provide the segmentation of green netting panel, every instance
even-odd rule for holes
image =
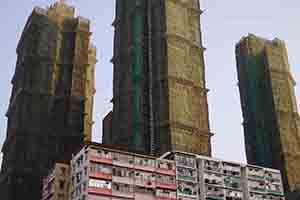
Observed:
[[[132,64],[132,74],[133,96],[133,140],[132,142],[135,147],[139,147],[142,141],[140,127],[140,119],[141,107],[140,109],[141,103],[140,101],[141,97],[141,83],[140,78],[143,65],[143,51],[142,40],[144,32],[145,15],[144,10],[144,0],[130,0],[123,3],[123,7],[126,13],[126,16],[130,18],[130,29],[131,37],[130,35],[131,40],[132,52],[131,56]]]
[[[253,56],[249,59],[248,63],[247,72],[249,80],[247,81],[248,83],[248,100],[249,100],[247,105],[250,112],[251,117],[254,122],[254,123],[250,124],[255,126],[255,134],[256,160],[260,163],[262,164],[266,162],[265,158],[264,137],[264,131],[263,127],[260,127],[258,123],[264,118],[262,117],[260,111],[261,111],[261,107],[260,102],[261,98],[259,88],[259,79],[261,72],[261,59],[258,57]],[[250,130],[254,130],[251,127]]]

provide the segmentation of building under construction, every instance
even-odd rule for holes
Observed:
[[[205,82],[205,67],[203,53],[205,49],[202,45],[200,26],[200,16],[202,12],[198,0],[132,0],[128,1],[116,0],[116,17],[113,23],[115,28],[114,47],[114,55],[112,59],[114,65],[113,74],[113,111],[106,116],[103,123],[103,142],[107,144],[115,144],[125,146],[131,151],[148,154],[159,154],[173,150],[180,150],[205,155],[211,155],[211,134],[209,126],[206,83]]]
[[[240,94],[243,113],[245,138],[247,159],[250,164],[254,164],[266,167],[272,167],[281,170],[283,176],[283,180],[286,192],[292,192],[300,188],[300,123],[294,89],[295,83],[290,71],[286,46],[283,41],[276,39],[271,41],[257,37],[253,35],[246,36],[237,44],[236,49],[237,64]]]
[[[0,178],[0,186],[1,200],[16,200],[23,199],[38,200],[41,196],[41,179],[58,159],[70,159],[72,154],[83,142],[91,140],[91,132],[94,89],[94,69],[96,61],[96,49],[90,45],[90,24],[89,20],[74,15],[75,9],[62,3],[56,3],[47,9],[35,8],[29,18],[23,32],[17,48],[17,60],[15,73],[12,79],[13,88],[7,113],[8,121],[6,139],[2,149],[4,155]]]

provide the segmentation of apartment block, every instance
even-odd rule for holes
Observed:
[[[285,200],[280,171],[257,166],[247,165],[215,159],[198,155],[181,152],[169,152],[158,158],[112,149],[100,144],[93,143],[82,148],[73,158],[71,162],[71,173],[70,196],[70,200],[127,200],[131,199],[142,200],[203,200],[201,199],[214,200]]]
[[[67,200],[69,199],[69,195],[70,173],[70,167],[69,163],[56,163],[54,168],[53,169],[49,174],[49,175],[44,178],[43,177],[43,181],[42,200]]]
[[[124,152],[105,148],[101,145],[87,145],[76,155],[73,158],[71,162],[71,185],[70,189],[71,193],[71,199],[77,200],[90,199],[96,200],[109,199],[117,200],[122,199],[141,199],[146,200],[154,199],[169,200],[176,199],[176,191],[175,168],[174,161],[169,160],[159,159],[152,157]]]
[[[177,199],[184,200],[192,199],[223,200],[263,200],[272,199],[281,200],[285,199],[280,171],[256,166],[247,165],[215,159],[198,155],[189,154],[181,152],[170,152],[172,153],[167,153],[160,158],[165,159],[170,159],[175,161],[176,171]]]

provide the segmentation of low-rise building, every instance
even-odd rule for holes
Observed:
[[[199,200],[197,199],[217,200],[284,200],[284,194],[282,184],[281,175],[279,171],[255,166],[229,162],[202,156],[181,152],[170,152],[165,154],[159,158],[130,153],[124,151],[108,148],[103,145],[93,143],[82,148],[73,158],[71,162],[71,179],[70,196],[72,200],[127,200],[131,199],[140,200]]]
[[[210,200],[284,200],[284,193],[280,171],[256,166],[224,161],[216,159],[193,154],[189,154],[182,152],[171,152],[164,155],[160,158],[174,160],[176,168],[177,194],[177,199],[182,200],[191,200],[193,199]]]
[[[107,199],[112,200],[140,199],[138,200],[176,200],[176,195],[175,162],[170,160],[157,158],[110,149],[103,146],[94,144],[85,146],[79,153],[74,156],[71,162],[71,200],[105,200]]]

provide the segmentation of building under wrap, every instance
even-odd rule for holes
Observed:
[[[149,154],[160,154],[172,150],[179,150],[206,155],[211,155],[211,134],[209,126],[207,98],[207,91],[205,81],[205,70],[200,25],[200,16],[202,12],[200,9],[199,0],[132,0],[128,1],[116,0],[116,17],[113,23],[115,28],[114,47],[114,54],[112,61],[114,65],[113,76],[113,111],[106,116],[103,123],[104,130],[103,142],[107,144],[116,144],[125,146],[131,151]]]
[[[28,20],[23,32],[17,48],[17,60],[15,73],[12,79],[13,86],[7,115],[8,119],[6,139],[2,149],[4,155],[0,177],[0,188],[1,200],[18,200],[23,199],[38,200],[41,196],[41,179],[58,159],[70,159],[72,154],[83,142],[91,140],[91,132],[94,89],[94,73],[96,49],[90,45],[90,21],[81,17],[75,17],[75,9],[62,3],[56,3],[47,9],[35,8]]]
[[[294,88],[295,82],[291,74],[286,47],[283,41],[276,39],[270,41],[250,34],[249,36],[245,37],[237,44],[236,51],[239,86],[244,122],[243,121],[244,128],[247,159],[249,163],[262,166],[275,168],[281,171],[286,192],[293,192],[300,189],[300,124]]]

